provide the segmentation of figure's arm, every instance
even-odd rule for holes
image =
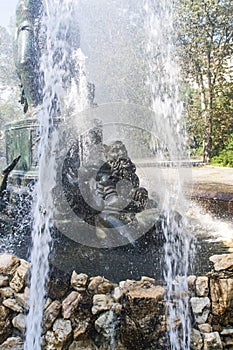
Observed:
[[[5,169],[2,171],[3,177],[3,179],[0,188],[0,197],[2,198],[7,187],[8,177],[11,171],[14,169],[18,162],[21,156],[18,156],[18,157],[14,159],[10,165]]]

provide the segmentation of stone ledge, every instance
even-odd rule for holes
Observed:
[[[140,281],[127,280],[115,285],[101,276],[91,277],[73,272],[67,291],[56,298],[48,298],[45,305],[42,346],[42,350],[85,350],[112,350],[113,338],[116,350],[164,350],[168,348],[167,332],[169,327],[166,317],[165,287],[152,278],[142,277]],[[210,257],[214,269],[205,276],[189,276],[188,281],[189,287],[188,291],[191,309],[192,323],[191,350],[211,350],[214,345],[214,349],[231,349],[233,342],[233,278],[229,274],[233,274],[233,254],[226,254],[218,256]],[[3,253],[0,257],[0,296],[0,350],[23,350],[23,342],[25,334],[25,315],[28,310],[27,298],[28,298],[27,276],[28,264],[24,261]],[[178,330],[181,323],[177,318],[174,327]],[[176,294],[171,302],[176,303]],[[23,296],[19,302],[18,295]],[[14,338],[15,334],[20,335]]]

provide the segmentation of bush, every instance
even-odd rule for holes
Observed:
[[[228,139],[228,141],[224,149],[220,150],[217,156],[212,157],[211,162],[212,165],[217,165],[229,167],[233,167],[233,135],[231,135]]]

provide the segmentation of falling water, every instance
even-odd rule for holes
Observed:
[[[27,331],[24,349],[29,350],[41,350],[42,319],[46,293],[46,285],[49,269],[49,264],[48,259],[50,250],[53,209],[53,190],[55,187],[57,148],[59,140],[59,132],[56,120],[64,118],[63,111],[63,103],[66,98],[67,86],[72,85],[68,74],[70,74],[72,53],[71,48],[74,41],[72,37],[71,24],[73,20],[74,9],[70,0],[43,0],[43,11],[41,21],[41,36],[43,44],[40,65],[41,86],[43,87],[43,102],[38,111],[38,121],[40,138],[38,148],[38,180],[35,187],[34,196],[33,215],[34,221],[32,235],[31,268],[30,293],[29,300],[30,309],[27,318]]]
[[[46,292],[46,285],[49,268],[48,260],[50,249],[53,212],[53,190],[56,185],[56,161],[58,156],[59,132],[56,120],[60,119],[63,124],[67,121],[65,115],[81,111],[87,107],[87,85],[85,73],[85,58],[78,46],[71,53],[71,46],[68,41],[70,26],[74,19],[74,0],[44,0],[43,4],[42,33],[46,40],[42,53],[40,69],[43,88],[43,105],[39,112],[40,139],[38,148],[39,162],[38,180],[35,191],[35,201],[33,210],[34,222],[32,237],[33,243],[31,258],[30,310],[27,319],[27,331],[25,345],[25,350],[41,350],[41,341],[43,309]],[[172,1],[166,1],[144,0],[144,19],[147,37],[146,60],[148,70],[147,84],[149,91],[151,107],[154,113],[153,130],[155,134],[159,131],[161,144],[160,155],[162,161],[168,154],[170,159],[179,161],[185,157],[185,139],[182,127],[182,118],[183,108],[179,98],[179,92],[178,83],[179,71],[174,48],[174,39],[172,35],[175,31],[173,17]],[[178,167],[172,184],[168,183],[164,190],[163,212],[165,213],[164,228],[164,234],[166,241],[164,249],[165,256],[163,272],[167,287],[167,304],[169,319],[168,325],[170,346],[172,350],[189,350],[190,334],[191,330],[187,298],[187,275],[190,257],[191,237],[185,234],[185,220],[176,214],[176,210],[182,213],[183,208],[177,204],[185,203],[182,190],[183,180],[182,172]],[[75,78],[70,77],[69,72],[71,68]]]
[[[148,38],[147,43],[148,79],[147,79],[151,97],[151,104],[154,114],[154,129],[159,131],[162,146],[160,152],[161,159],[169,157],[170,160],[178,161],[186,158],[185,149],[185,133],[182,127],[183,105],[180,100],[179,81],[179,66],[177,60],[175,46],[175,35],[176,31],[174,21],[174,15],[173,2],[165,0],[158,1],[152,0],[145,0],[144,3],[146,29]],[[190,261],[194,253],[192,243],[192,237],[185,230],[185,219],[180,217],[176,210],[182,213],[185,210],[179,205],[185,203],[185,199],[183,195],[183,179],[182,169],[177,168],[172,183],[167,184],[165,189],[163,208],[165,219],[163,224],[163,228],[165,239],[164,252],[163,273],[167,288],[167,295],[168,329],[170,348],[173,350],[186,350],[190,349],[190,334],[191,330],[190,317],[188,305],[188,288],[187,277]]]

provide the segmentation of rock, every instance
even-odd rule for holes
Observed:
[[[0,321],[0,344],[4,342],[8,337],[12,335],[12,327],[11,323],[9,319],[7,319],[3,321]],[[1,350],[1,346],[0,348]]]
[[[90,327],[90,318],[86,318],[88,319],[85,319],[79,322],[78,323],[76,327],[74,327],[73,332],[73,334],[74,340],[78,340],[78,339],[86,334],[87,334],[88,330]]]
[[[18,304],[24,308],[24,309],[28,310],[29,308],[29,292],[30,292],[28,287],[25,288],[23,293],[19,293],[15,294],[15,298]]]
[[[232,335],[233,337],[233,328],[224,328],[221,333],[221,335],[224,335],[222,336],[227,335]]]
[[[228,278],[230,279],[210,279],[210,291],[212,303],[212,312],[214,316],[218,317],[222,317],[224,320],[224,324],[228,324],[229,320],[231,320],[233,316],[233,278]]]
[[[203,348],[203,341],[200,331],[196,330],[197,329],[192,329],[190,342],[190,346],[191,350],[202,350]]]
[[[156,279],[145,276],[142,276],[141,279],[141,281],[145,288],[147,286],[145,285],[152,286],[150,285],[155,285],[155,280]]]
[[[0,305],[0,320],[1,322],[6,320],[8,316],[10,311],[9,310],[9,309],[2,305]]]
[[[151,284],[145,286],[143,282],[139,281],[134,283],[127,286],[128,292],[126,292],[126,296],[128,301],[128,307],[131,311],[132,315],[136,318],[142,318],[150,314],[156,314],[160,306],[159,301],[163,300],[165,293],[165,288],[161,286],[156,286]]]
[[[77,274],[74,270],[71,277],[71,284],[72,288],[80,293],[86,291],[88,276],[85,274]]]
[[[13,275],[15,271],[20,264],[20,259],[17,258],[7,254],[0,254],[0,274],[11,275]]]
[[[69,350],[98,350],[97,346],[90,340],[84,340],[82,341],[75,341],[70,345]]]
[[[62,314],[64,318],[64,319],[68,319],[72,317],[76,308],[77,308],[81,298],[81,294],[77,292],[73,291],[67,297],[62,303]]]
[[[1,346],[0,344],[0,350],[23,350],[23,342],[21,338],[17,337],[10,337],[12,338],[8,338]]]
[[[195,319],[198,324],[202,324],[206,322],[208,318],[210,311],[210,304],[211,306],[210,299],[207,297],[192,297],[190,301]]]
[[[194,291],[195,287],[195,283],[197,278],[195,275],[191,275],[190,277],[189,275],[187,279],[188,283],[188,287],[190,291]]]
[[[22,334],[25,332],[26,328],[26,315],[22,314],[18,314],[14,319],[13,317],[12,323],[14,327],[15,328],[19,330]]]
[[[115,287],[112,295],[114,301],[116,302],[121,301],[119,300],[123,297],[124,293],[123,290],[119,287]]]
[[[214,332],[210,333],[205,333],[203,334],[204,338],[204,350],[222,350],[223,348],[223,347],[220,336],[218,332]]]
[[[9,287],[3,287],[5,288],[0,288],[0,294],[1,298],[5,299],[12,298],[13,298],[15,293],[13,289]]]
[[[44,349],[55,350],[62,350],[63,344],[59,343],[55,336],[54,332],[49,330],[45,335],[43,341],[44,339]]]
[[[207,297],[209,294],[209,281],[208,277],[204,276],[200,276],[202,277],[197,277],[196,282],[196,295],[200,297]]]
[[[61,303],[58,301],[53,301],[53,302],[49,304],[49,306],[45,309],[43,319],[43,329],[46,331],[50,329],[55,321],[60,311],[61,307]]]
[[[91,294],[107,294],[111,292],[115,286],[112,284],[106,279],[100,276],[98,276],[96,277],[90,278],[90,282],[88,286],[88,292]]]
[[[95,329],[96,329],[98,333],[102,334],[103,336],[107,338],[111,338],[113,335],[114,337],[115,329],[118,323],[114,312],[111,310],[102,314],[101,314],[95,322]]]
[[[17,292],[20,292],[24,286],[25,286],[26,282],[30,267],[30,264],[27,262],[23,260],[22,259],[18,268],[17,266],[16,272],[15,270],[14,276],[10,283],[10,287]]]
[[[52,302],[52,299],[49,297],[48,297],[45,302],[44,306],[44,310],[47,309]]]
[[[199,324],[198,327],[200,331],[200,332],[205,333],[210,333],[212,332],[212,328],[210,324],[206,323],[204,324]]]
[[[120,326],[120,331],[122,343],[125,345],[126,349],[132,349],[132,344],[134,349],[142,349],[141,344],[142,346],[142,334],[140,329],[132,319],[127,315],[126,315],[123,321]]]
[[[227,270],[233,271],[233,254],[223,254],[221,255],[215,255],[210,257],[209,260],[214,263],[214,270],[218,272],[220,271]]]
[[[9,277],[8,276],[0,275],[0,287],[5,287],[9,285]]]
[[[112,301],[109,295],[103,294],[95,294],[93,298],[92,314],[95,314],[93,315],[100,313],[100,312],[110,310],[110,309],[112,305]]]
[[[3,301],[3,305],[12,310],[18,313],[22,313],[23,311],[23,307],[20,306],[16,301],[16,299],[6,299]]]
[[[72,329],[71,322],[70,320],[58,319],[57,319],[53,325],[53,331],[58,344],[62,344],[63,345],[67,343],[72,333]]]
[[[64,273],[64,272],[59,271],[53,267],[50,269],[49,276],[49,280],[47,284],[47,292],[49,297],[54,300],[61,300],[68,293],[70,286],[70,277],[69,275]]]

